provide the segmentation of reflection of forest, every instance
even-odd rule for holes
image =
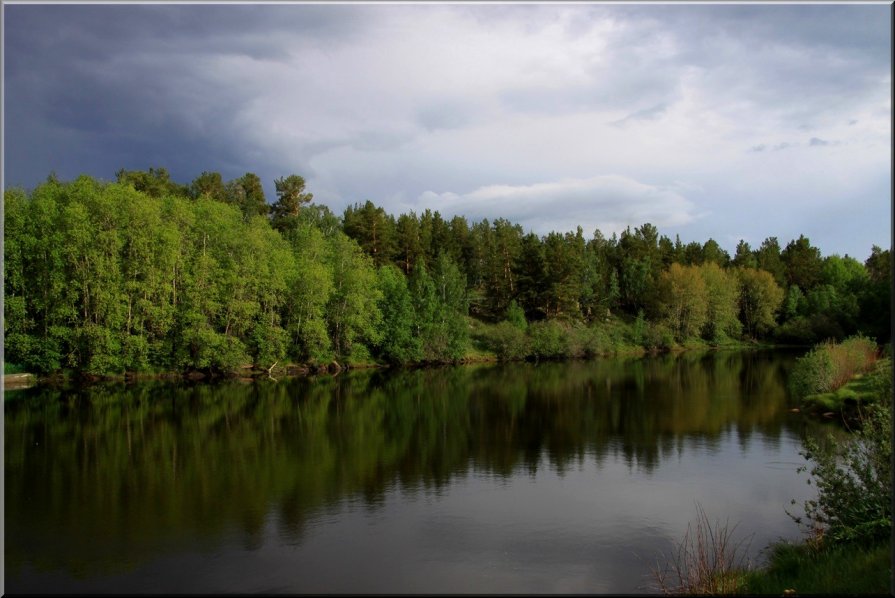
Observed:
[[[235,532],[249,548],[263,542],[265,520],[273,510],[281,534],[292,540],[299,538],[309,517],[347,497],[359,497],[373,508],[396,486],[408,494],[445,485],[455,476],[474,470],[505,476],[547,467],[560,472],[587,456],[600,464],[608,457],[647,472],[688,441],[712,448],[724,432],[736,429],[743,444],[757,430],[767,442],[777,440],[786,421],[785,375],[792,359],[775,354],[744,352],[661,357],[652,359],[457,367],[389,372],[356,372],[331,378],[238,384],[180,386],[153,384],[91,388],[78,393],[32,389],[7,402],[5,410],[6,564],[11,577],[26,560],[39,568],[64,568],[74,576],[124,568],[175,547],[212,547],[226,534]]]

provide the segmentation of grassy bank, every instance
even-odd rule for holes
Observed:
[[[754,595],[761,594],[782,596],[788,589],[796,594],[850,594],[891,595],[891,548],[888,542],[870,544],[846,544],[827,546],[808,543],[797,544],[781,543],[773,547],[768,565],[765,569],[748,572],[742,579],[737,593]]]
[[[878,347],[866,339],[857,336],[838,344],[824,342],[797,361],[791,387],[805,402],[843,411],[853,404],[854,417],[847,419],[847,438],[828,436],[824,442],[806,434],[801,453],[808,463],[795,471],[809,473],[808,484],[817,488],[817,496],[804,502],[804,516],[790,515],[808,534],[804,543],[781,542],[770,546],[769,563],[758,571],[739,564],[743,559],[736,546],[722,540],[730,536],[726,525],[709,526],[703,514],[697,523],[696,543],[688,533],[665,568],[655,575],[664,593],[697,594],[803,595],[808,594],[891,594],[892,474],[892,365],[890,357],[879,358]]]
[[[800,399],[805,410],[843,415],[857,407],[873,403],[880,397],[889,397],[888,391],[891,387],[891,358],[881,358],[878,346],[871,340],[861,336],[854,336],[839,343],[827,342],[816,346],[804,356],[798,359],[790,377],[790,387],[794,395]]]
[[[891,375],[891,360],[884,359],[876,362],[874,370],[868,373],[856,374],[842,386],[830,392],[818,393],[805,396],[802,401],[805,408],[810,411],[831,412],[841,414],[846,411],[875,402],[878,395],[877,391],[880,385],[885,384]]]

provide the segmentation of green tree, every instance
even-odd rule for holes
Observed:
[[[758,262],[753,251],[748,243],[741,239],[737,245],[735,255],[732,261],[732,265],[736,267],[741,267],[757,269],[758,267]]]
[[[545,288],[542,296],[547,317],[577,318],[580,314],[578,299],[581,295],[581,275],[584,265],[585,244],[582,235],[582,231],[579,226],[575,235],[568,233],[564,235],[553,232],[549,233],[544,240],[544,252],[546,268]]]
[[[310,203],[313,198],[313,194],[305,191],[305,180],[301,176],[293,174],[285,178],[281,177],[275,180],[275,186],[277,201],[269,208],[274,228],[282,229],[289,218],[297,217],[302,205]]]
[[[703,338],[714,341],[738,337],[741,330],[741,325],[738,319],[738,286],[736,276],[711,261],[708,261],[698,268],[705,287],[706,303],[706,319],[702,329]]]
[[[267,216],[271,207],[267,204],[261,180],[256,174],[249,172],[244,175],[227,183],[225,193],[227,201],[238,206],[247,220],[255,216]]]
[[[228,202],[228,197],[227,190],[223,181],[222,175],[218,172],[211,172],[205,171],[193,180],[190,186],[190,195],[195,199],[202,198],[216,200],[214,201]]]
[[[370,347],[379,343],[381,315],[378,306],[381,296],[377,281],[376,271],[371,258],[353,240],[340,232],[328,240],[328,259],[333,275],[333,290],[326,307],[327,320],[334,350],[338,356],[349,360],[363,356]]]
[[[739,283],[739,318],[747,335],[754,338],[765,334],[775,326],[775,314],[781,305],[784,295],[783,290],[779,287],[771,274],[765,271],[747,268],[741,268],[736,270]]]
[[[314,225],[302,223],[289,231],[289,239],[295,261],[295,270],[288,287],[284,313],[285,327],[289,335],[292,357],[301,361],[308,360],[315,363],[324,363],[332,359],[332,348],[327,327],[326,309],[333,291],[333,277],[332,268],[327,258],[328,250],[325,234]]]
[[[708,301],[705,283],[699,268],[695,266],[682,266],[675,263],[660,275],[657,287],[658,304],[656,311],[660,314],[664,323],[670,327],[678,341],[684,341],[698,335],[705,324],[708,311]]]
[[[465,280],[459,269],[448,256],[442,254],[437,259],[431,276],[421,263],[415,268],[410,278],[409,286],[413,300],[416,334],[421,340],[423,360],[436,362],[455,361],[463,357],[468,343],[468,330],[465,320],[468,303]]]
[[[369,199],[363,206],[357,205],[347,207],[343,214],[343,232],[354,240],[373,258],[374,264],[378,267],[390,262],[395,251],[394,222],[385,212],[383,208],[375,206]]]
[[[844,444],[829,437],[825,447],[808,436],[804,441],[805,449],[801,454],[810,462],[810,475],[818,490],[817,498],[805,502],[805,516],[814,526],[824,529],[824,537],[834,542],[852,542],[863,543],[888,542],[892,529],[892,474],[891,470],[892,454],[891,434],[892,428],[891,403],[891,387],[889,382],[887,392],[881,392],[880,400],[869,408],[863,418],[862,426]],[[890,362],[883,377],[890,381],[891,366]],[[799,471],[805,471],[809,466],[802,466]]]
[[[661,262],[658,246],[658,230],[647,222],[631,234],[630,227],[619,236],[616,254],[616,266],[618,270],[621,306],[629,313],[633,314],[653,303],[656,282],[659,272],[658,266]]]
[[[797,285],[806,293],[810,292],[815,286],[821,282],[823,265],[819,249],[811,246],[809,239],[800,234],[799,239],[791,241],[781,253],[781,258],[785,268],[786,281],[788,285]]]
[[[786,268],[781,257],[781,252],[777,237],[768,237],[762,243],[758,250],[754,251],[758,269],[769,272],[779,286],[784,286],[787,284],[786,275]]]
[[[730,257],[728,253],[719,246],[717,242],[710,238],[702,247],[702,263],[715,263],[723,267],[727,267],[730,262]]]
[[[401,364],[417,361],[422,357],[420,338],[414,334],[415,316],[412,297],[404,274],[394,265],[388,264],[378,269],[378,284],[382,295],[378,305],[382,315],[380,352],[387,361]]]
[[[487,260],[487,280],[485,290],[488,300],[488,308],[492,314],[497,315],[504,312],[517,291],[516,276],[514,272],[514,266],[518,260],[521,247],[522,228],[504,219],[498,219],[493,222],[490,238],[493,244]]]
[[[876,338],[878,342],[884,342],[891,339],[891,311],[892,307],[891,290],[891,283],[893,274],[892,263],[892,254],[890,249],[883,250],[874,244],[871,254],[865,262],[865,266],[869,279],[864,289],[859,296],[859,327]]]
[[[190,196],[190,187],[179,184],[171,180],[166,168],[150,168],[146,171],[129,171],[122,169],[116,172],[116,181],[122,184],[129,185],[135,189],[152,197],[159,198],[168,195],[174,195],[182,197]]]
[[[427,339],[427,352],[432,356],[437,356],[444,360],[456,361],[462,358],[468,345],[468,327],[466,323],[469,302],[466,290],[466,278],[454,261],[446,254],[442,253],[436,259],[432,274],[432,279],[435,289],[437,306],[434,321]]]
[[[547,269],[544,246],[540,238],[535,233],[529,233],[523,237],[520,252],[520,256],[516,265],[518,290],[517,299],[526,316],[530,321],[544,318],[547,314],[546,302],[545,300]]]
[[[396,221],[396,246],[394,258],[395,263],[404,271],[405,275],[409,275],[423,257],[423,249],[420,239],[419,222],[414,212],[407,214],[401,214]]]

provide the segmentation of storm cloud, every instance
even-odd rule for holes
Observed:
[[[714,238],[731,252],[740,237],[757,246],[768,235],[785,241],[805,234],[826,253],[847,253],[863,259],[873,244],[890,245],[891,112],[890,13],[889,5],[444,5],[440,4],[258,5],[8,5],[4,6],[5,93],[4,184],[32,187],[53,171],[65,179],[84,173],[111,180],[119,168],[167,167],[174,178],[186,183],[204,170],[218,170],[228,179],[250,171],[260,175],[271,198],[274,178],[293,173],[304,175],[315,198],[336,210],[369,199],[395,213],[429,208],[472,218],[501,216],[538,232],[599,229],[607,234],[647,222],[684,241]]]

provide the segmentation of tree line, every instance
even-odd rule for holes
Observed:
[[[451,362],[483,350],[504,358],[605,353],[600,335],[610,330],[623,343],[661,349],[696,341],[711,344],[757,339],[806,344],[861,332],[883,341],[890,337],[890,251],[875,246],[864,264],[849,256],[823,256],[804,235],[782,247],[773,236],[754,249],[741,240],[733,258],[711,239],[704,243],[672,241],[649,223],[606,239],[598,229],[587,239],[583,230],[539,236],[503,218],[469,223],[462,215],[446,220],[436,211],[392,215],[369,201],[349,206],[340,217],[314,201],[301,176],[292,175],[275,180],[276,200],[269,204],[258,176],[250,172],[226,183],[218,172],[204,172],[187,185],[173,182],[165,168],[118,172],[114,183],[83,176],[65,183],[52,176],[31,191],[5,190],[4,305],[6,361],[41,373],[68,369],[95,374],[145,371],[232,370],[246,364],[266,367],[283,363]],[[569,349],[580,336],[584,350]]]

